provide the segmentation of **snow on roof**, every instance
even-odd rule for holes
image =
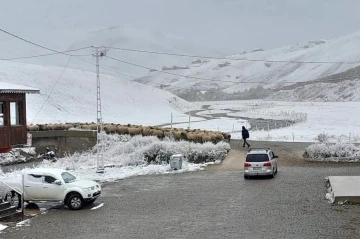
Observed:
[[[66,170],[55,168],[34,168],[36,169],[32,169],[27,172],[30,173],[48,173],[56,175],[63,173],[61,172],[66,172]]]
[[[36,94],[40,93],[40,90],[35,88],[13,84],[10,83],[0,82],[0,93],[31,93]]]
[[[266,153],[271,150],[267,148],[253,148],[249,150],[247,154],[253,154],[262,153]]]
[[[181,154],[173,154],[175,155],[172,155],[170,156],[175,158],[176,157],[183,157],[183,155]]]

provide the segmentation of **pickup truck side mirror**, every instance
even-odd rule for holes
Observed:
[[[275,154],[274,158],[278,158],[277,154],[276,156]]]
[[[60,180],[56,180],[55,179],[54,184],[61,185],[62,184]]]

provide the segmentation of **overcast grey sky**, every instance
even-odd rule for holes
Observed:
[[[296,43],[301,41],[326,38],[331,38],[348,34],[360,29],[360,0],[180,0],[49,0],[12,0],[10,1],[2,1],[0,11],[0,24],[1,28],[31,39],[46,39],[46,42],[51,42],[51,32],[55,30],[62,31],[68,29],[77,30],[125,25],[129,27],[154,30],[179,36],[192,42],[203,43],[218,49],[230,50],[236,52],[261,47],[268,49]],[[67,36],[71,40],[71,35]]]

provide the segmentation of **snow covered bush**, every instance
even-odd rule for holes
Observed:
[[[322,134],[319,134],[316,138],[317,141],[321,143],[325,143],[329,141],[329,137],[330,138],[328,134],[324,133],[320,133]]]
[[[225,158],[231,146],[225,142],[219,142],[218,144],[208,143],[203,144],[184,141],[171,141],[167,138],[161,140],[154,136],[140,136],[140,135],[132,137],[128,135],[119,135],[115,134],[111,135],[104,134],[101,136],[102,140],[99,145],[100,149],[105,165],[111,165],[119,167],[126,166],[144,166],[150,164],[167,164],[172,154],[182,154],[187,158],[189,163],[201,163],[221,161]],[[55,165],[69,170],[73,170],[84,167],[96,166],[97,158],[97,145],[93,149],[82,153],[76,153],[72,155],[68,155],[58,160]]]
[[[168,139],[161,140],[154,136],[135,136],[112,134],[100,134],[101,143],[90,150],[72,155],[66,155],[55,162],[45,160],[35,167],[46,168],[46,167],[57,168],[68,170],[81,179],[95,180],[100,182],[111,181],[138,175],[161,174],[170,174],[191,171],[203,170],[206,165],[224,159],[230,148],[228,143],[222,142],[215,144],[209,143],[201,144],[184,141],[179,141],[175,142]],[[167,162],[172,154],[177,154],[180,153],[187,157],[180,170],[172,170]],[[96,173],[97,159],[97,153],[98,146],[102,156],[106,172],[103,174]],[[20,177],[22,173],[28,171],[29,167],[20,170],[18,169],[8,173],[2,173],[0,169],[0,177]]]
[[[355,144],[345,143],[337,143],[333,144],[327,143],[319,143],[311,145],[305,149],[304,157],[309,158],[321,158],[342,157],[356,157],[360,156],[360,148],[354,145]]]

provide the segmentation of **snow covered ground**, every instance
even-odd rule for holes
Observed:
[[[94,73],[71,69],[66,69],[59,80],[63,68],[27,64],[1,61],[0,64],[0,85],[4,82],[27,86],[40,89],[40,94],[31,94],[27,95],[27,118],[28,124],[33,123],[82,122],[96,122],[96,76]],[[134,82],[106,75],[101,75],[101,89],[103,121],[112,123],[154,125],[166,123],[170,122],[172,112],[174,117],[174,122],[182,122],[187,121],[188,116],[182,113],[198,108],[196,106],[176,96],[169,92],[144,85]],[[48,99],[43,108],[42,107],[47,97]]]
[[[268,118],[268,112],[292,111],[307,114],[307,120],[296,124],[289,127],[285,127],[268,131],[251,131],[250,140],[290,141],[303,142],[313,142],[318,135],[322,133],[326,133],[335,140],[350,141],[360,141],[360,123],[359,112],[360,102],[294,102],[272,101],[262,101],[258,100],[256,101],[197,102],[196,105],[211,105],[209,109],[223,110],[230,109],[235,110],[239,110],[243,116],[247,116],[247,111],[254,111],[258,113],[257,115],[251,115],[260,118]],[[227,120],[223,118],[216,124],[216,120],[212,121],[206,121],[197,123],[197,127],[207,129],[213,129],[218,127],[231,130],[235,122],[235,131],[241,128],[242,121],[237,123],[233,118]],[[241,138],[241,133],[232,133],[232,138]]]

